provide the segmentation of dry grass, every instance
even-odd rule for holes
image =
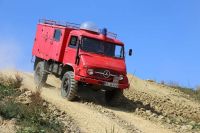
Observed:
[[[118,133],[118,130],[117,132],[114,126],[113,125],[109,131],[106,127],[105,132],[106,133]]]
[[[167,84],[164,85],[166,85],[173,88],[178,90],[188,95],[192,98],[199,102],[200,102],[200,86],[196,88],[196,91],[194,88],[190,88],[181,86],[177,83],[175,82],[171,82]]]
[[[9,87],[18,88],[22,85],[23,78],[22,77],[19,73],[17,73],[13,76],[8,76],[4,74],[0,73],[0,85]]]
[[[26,133],[24,132],[31,133],[38,133],[42,132],[55,133],[59,133],[64,131],[64,128],[62,124],[57,120],[50,120],[51,113],[49,112],[48,108],[44,107],[43,104],[43,100],[38,92],[34,93],[30,96],[31,100],[31,103],[27,105],[24,104],[16,101],[16,98],[20,96],[23,92],[18,89],[22,84],[23,78],[18,73],[13,76],[10,76],[0,73],[0,116],[2,116],[6,119],[10,119],[14,118],[17,119],[17,125],[21,127],[17,131],[17,133]],[[41,114],[45,114],[45,120],[41,115]]]
[[[196,89],[196,91],[200,93],[200,86],[197,86]]]

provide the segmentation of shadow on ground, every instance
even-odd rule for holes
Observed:
[[[99,90],[92,90],[91,88],[87,87],[79,87],[78,93],[77,95],[77,99],[73,102],[92,103],[96,105],[100,105],[104,107],[109,109],[121,111],[128,112],[135,112],[136,108],[144,108],[146,110],[152,110],[150,111],[158,115],[161,115],[161,113],[156,111],[148,104],[149,105],[144,105],[141,101],[137,101],[131,100],[124,96],[121,98],[121,102],[114,106],[112,106],[106,103],[104,96],[105,96],[105,91]],[[46,88],[53,89],[58,89],[54,86],[46,83],[44,87]]]
[[[161,115],[161,113],[154,110],[155,109],[151,107],[150,104],[145,105],[140,101],[135,101],[131,100],[124,96],[120,99],[122,99],[121,102],[114,106],[109,105],[105,102],[104,95],[105,97],[105,92],[103,91],[97,90],[99,91],[95,91],[88,88],[80,88],[78,94],[78,102],[89,102],[94,103],[94,104],[103,106],[109,109],[112,109],[127,112],[135,112],[136,108],[144,108],[146,110],[152,110],[150,111],[158,115]]]
[[[45,83],[44,87],[47,88],[51,89],[55,89],[56,87],[47,83]]]

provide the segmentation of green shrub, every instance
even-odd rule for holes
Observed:
[[[21,93],[19,89],[16,89],[12,87],[8,87],[3,85],[0,85],[0,100],[1,100],[5,97],[9,97],[10,96],[15,97],[20,95]]]
[[[46,120],[42,118],[41,113],[48,115],[50,115],[51,114],[47,112],[47,109],[42,106],[42,102],[32,102],[31,104],[27,105],[25,105],[21,103],[16,103],[13,98],[10,100],[4,101],[4,103],[0,103],[0,115],[7,119],[16,118],[18,119],[17,124],[21,127],[18,131],[19,133],[22,132],[22,133],[25,132],[32,133],[32,132],[36,133],[41,132],[47,132],[58,133],[62,132],[63,128],[63,126],[61,123],[47,119]],[[38,101],[42,101],[43,100],[39,97],[36,98],[40,100],[36,100]],[[35,94],[33,94],[33,97],[35,97]],[[38,95],[37,93],[36,95]]]

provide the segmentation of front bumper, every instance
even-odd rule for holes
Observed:
[[[75,80],[87,83],[91,84],[104,86],[104,85],[106,81],[99,80],[91,78],[79,76],[80,75],[76,75],[75,78]],[[118,84],[118,88],[123,89],[129,88],[129,84]]]

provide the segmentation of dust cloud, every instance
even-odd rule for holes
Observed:
[[[1,41],[0,39],[0,69],[15,69],[17,67],[17,63],[20,57],[21,53],[21,48],[19,47],[20,45],[14,41]]]

